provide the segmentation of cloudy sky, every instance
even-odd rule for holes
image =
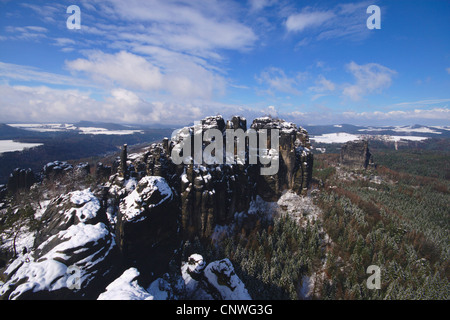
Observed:
[[[303,125],[344,123],[374,125],[409,124],[450,125],[450,0],[421,1],[319,1],[249,0],[245,1],[213,0],[122,0],[18,1],[0,0],[0,122],[73,122],[81,120],[128,123],[186,124],[208,115],[223,114],[226,118],[236,113],[251,118],[264,115],[279,116]],[[381,9],[381,29],[369,29],[367,7],[374,4]],[[70,4],[80,7],[80,29],[71,29],[66,25],[73,12],[66,13]]]

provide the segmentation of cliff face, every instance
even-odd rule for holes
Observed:
[[[205,138],[206,131],[212,129],[218,130],[222,133],[223,143],[223,154],[226,155],[227,129],[247,131],[247,122],[245,118],[235,116],[227,122],[220,116],[205,118],[199,123],[191,127],[184,128],[170,140],[166,139],[161,143],[152,145],[148,151],[132,160],[129,167],[134,171],[130,175],[140,178],[146,175],[155,175],[164,177],[177,192],[180,212],[180,218],[183,236],[187,238],[198,236],[202,238],[210,236],[217,224],[226,224],[231,222],[235,213],[248,210],[250,202],[258,195],[266,201],[276,201],[286,189],[291,189],[298,193],[303,193],[309,185],[312,176],[313,156],[309,149],[310,145],[308,135],[305,130],[285,121],[266,117],[255,119],[249,128],[260,134],[261,129],[267,130],[267,149],[272,148],[271,131],[276,128],[279,132],[279,138],[278,171],[272,175],[261,175],[261,168],[271,166],[258,160],[256,164],[249,161],[250,148],[249,137],[245,142],[245,161],[237,161],[233,164],[207,164],[204,158],[200,164],[173,164],[172,157],[175,146],[182,141],[191,141],[191,155],[193,155],[195,141],[201,141],[203,151],[212,143]],[[237,142],[233,148],[236,157],[238,151]],[[213,155],[217,156],[219,150],[215,150]]]
[[[367,169],[369,164],[373,163],[373,159],[368,147],[368,140],[359,140],[357,141],[350,141],[345,144],[341,147],[340,158],[340,163],[345,166],[356,169]]]

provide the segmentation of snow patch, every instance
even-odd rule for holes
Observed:
[[[236,274],[233,267],[232,262],[226,258],[219,261],[212,262],[205,268],[204,275],[208,279],[209,283],[215,287],[221,295],[222,299],[227,300],[252,300],[248,292],[243,283]]]
[[[339,132],[337,133],[333,133],[325,134],[318,136],[310,137],[310,140],[314,140],[317,143],[345,143],[351,141],[355,141],[360,139],[360,136],[343,132]]]
[[[90,127],[79,127],[78,130],[82,131],[80,132],[81,134],[102,135],[131,135],[137,133],[145,133],[141,130],[109,130],[104,128]]]
[[[100,202],[93,194],[89,189],[84,189],[86,190],[76,191],[69,193],[71,203],[77,206],[76,208],[71,208],[65,212],[66,216],[71,217],[74,209],[76,215],[81,222],[85,222],[96,217],[97,214],[101,207]]]
[[[106,291],[99,295],[98,300],[153,300],[153,296],[142,287],[138,283],[136,279],[140,274],[136,268],[129,268],[118,278],[106,287]]]
[[[41,146],[44,144],[40,143],[28,143],[16,142],[12,140],[0,140],[0,154],[8,152],[22,151],[26,149]]]
[[[173,194],[171,189],[164,178],[155,176],[146,176],[139,181],[138,185],[134,191],[126,197],[120,205],[121,210],[124,214],[124,218],[128,221],[136,220],[145,210],[144,206],[151,208],[155,207],[159,205],[173,197]],[[155,204],[151,204],[145,203],[145,199],[148,199],[156,190],[160,193],[163,198],[159,202]],[[140,190],[142,186],[143,190]]]
[[[71,258],[63,252],[75,252],[81,250],[88,250],[84,248],[87,244],[96,243],[100,240],[108,237],[109,233],[106,227],[102,222],[95,225],[88,225],[80,223],[68,228],[51,237],[40,245],[41,250],[48,243],[56,238],[66,240],[54,247],[37,261],[33,261],[32,256],[26,255],[27,261],[24,261],[24,256],[19,257],[8,267],[5,273],[10,274],[17,269],[8,282],[3,285],[0,290],[0,295],[4,294],[12,284],[20,283],[23,279],[27,279],[27,281],[17,286],[13,292],[9,296],[10,299],[16,299],[25,292],[31,290],[34,292],[41,291],[54,291],[66,287],[70,288],[73,284],[72,275],[68,266],[63,262]],[[112,241],[108,250],[100,258],[96,258],[97,252],[90,255],[75,263],[80,272],[80,282],[89,281],[86,271],[91,267],[104,259],[114,245]]]

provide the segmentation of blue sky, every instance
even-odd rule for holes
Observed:
[[[0,0],[0,122],[73,122],[85,120],[131,123],[185,124],[209,115],[221,114],[227,118],[236,113],[251,118],[264,115],[278,116],[302,125],[347,123],[366,125],[418,124],[435,125],[450,125],[450,1],[295,1],[257,0],[239,1],[194,0],[162,1],[134,0],[10,1]],[[370,15],[366,10],[371,4],[381,8],[381,29],[368,30],[366,22]],[[68,29],[66,23],[71,14],[66,12],[69,5],[78,5],[81,12],[81,28],[77,30]]]

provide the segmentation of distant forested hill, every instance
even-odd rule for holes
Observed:
[[[100,135],[80,134],[76,131],[56,132],[37,132],[24,130],[5,125],[0,125],[0,139],[5,140],[13,140],[30,143],[42,143],[45,145],[19,152],[9,152],[0,155],[0,184],[6,183],[9,175],[14,168],[31,168],[34,172],[39,172],[46,163],[57,160],[63,161],[80,159],[104,155],[111,152],[116,152],[124,144],[132,145],[155,142],[160,140],[167,136],[170,137],[173,129],[145,129],[142,133],[138,133],[127,135]],[[113,130],[120,130],[125,128],[116,126]]]

